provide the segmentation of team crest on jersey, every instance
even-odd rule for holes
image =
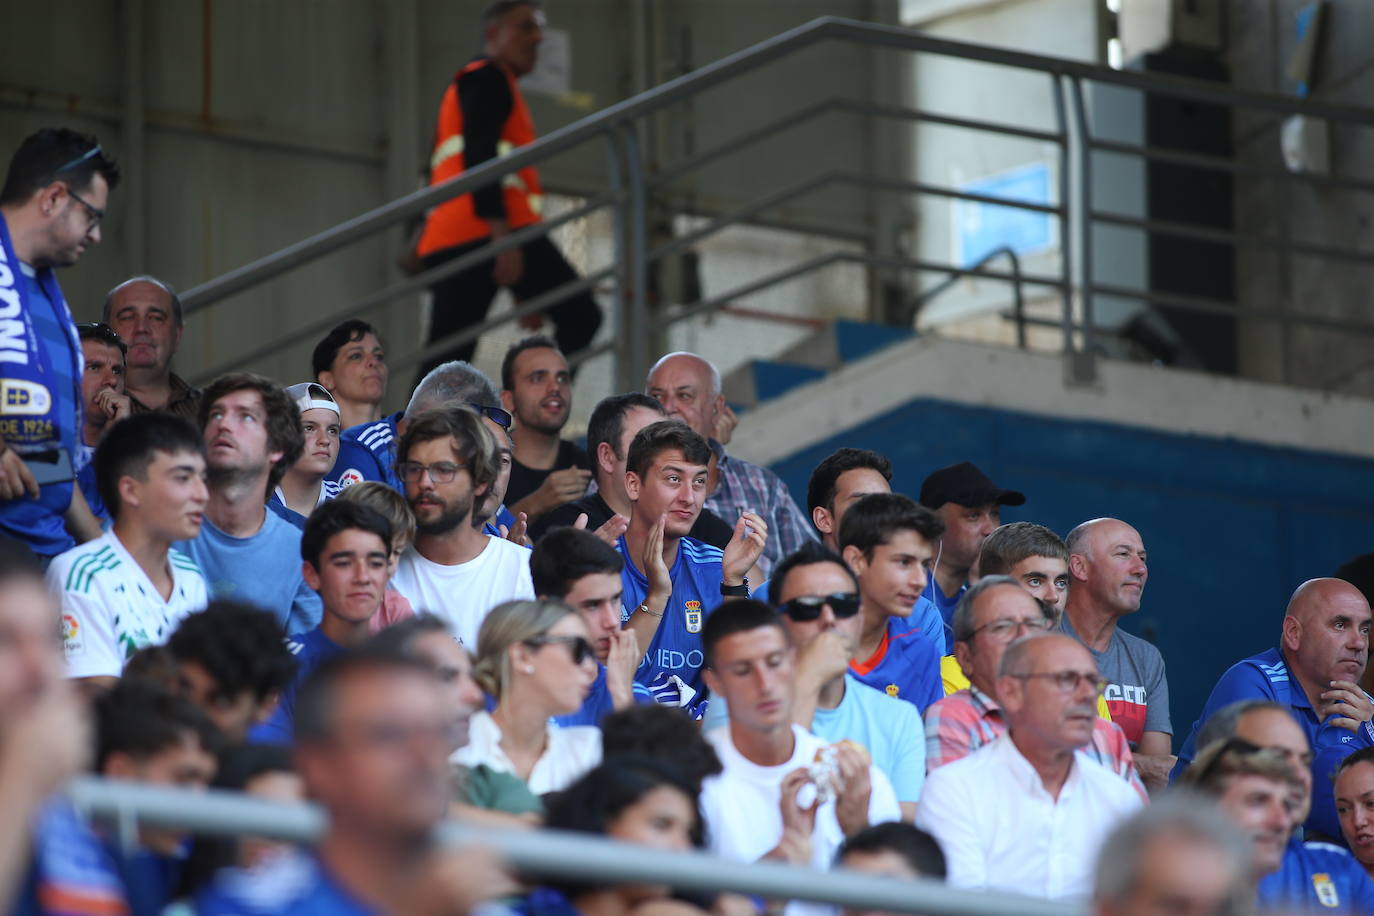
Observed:
[[[702,626],[702,619],[701,602],[694,600],[689,600],[684,603],[686,628],[689,633],[699,633]]]
[[[338,482],[341,488],[345,488],[358,483],[364,482],[365,478],[361,472],[357,469],[350,468],[344,471],[340,476]]]
[[[899,693],[899,687],[895,683],[891,683],[886,686],[885,691],[888,696],[893,697],[898,697]]]
[[[63,615],[61,621],[64,652],[68,656],[76,656],[84,653],[84,642],[81,632],[81,626],[78,620],[72,615]]]
[[[1335,908],[1340,905],[1339,895],[1333,881],[1328,873],[1313,873],[1312,882],[1317,899],[1323,907]]]

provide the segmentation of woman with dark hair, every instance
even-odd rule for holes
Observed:
[[[679,853],[703,845],[696,790],[690,780],[669,763],[645,757],[622,756],[609,759],[548,800],[545,826],[553,829],[599,834],[615,840],[644,846],[666,853]],[[672,891],[665,885],[592,885],[561,883],[536,888],[515,910],[524,916],[624,916],[646,903],[667,899]]]

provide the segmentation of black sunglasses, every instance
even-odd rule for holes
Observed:
[[[127,352],[127,345],[117,333],[108,325],[102,322],[83,322],[76,325],[79,337],[84,340],[93,339],[117,347],[123,352]]]
[[[511,429],[513,422],[512,414],[500,407],[485,405],[469,401],[468,406],[481,416],[487,417],[507,431]]]
[[[823,596],[802,596],[780,604],[778,609],[796,622],[809,622],[818,619],[825,605],[829,605],[835,617],[839,619],[850,618],[859,612],[860,598],[857,593],[835,593]]]
[[[541,635],[523,641],[527,645],[533,647],[539,647],[551,644],[562,644],[568,646],[572,660],[575,665],[580,665],[590,658],[594,658],[595,653],[594,648],[586,638],[581,636],[557,636]]]

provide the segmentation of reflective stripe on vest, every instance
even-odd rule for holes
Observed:
[[[462,114],[457,84],[464,75],[486,66],[496,66],[507,80],[512,96],[511,112],[502,126],[497,146],[497,157],[504,156],[535,139],[532,119],[512,74],[491,60],[478,60],[464,67],[445,91],[440,107],[434,148],[430,160],[430,185],[435,185],[461,174],[465,170]],[[477,215],[470,192],[439,205],[429,211],[416,251],[419,256],[489,237],[491,233],[490,225]],[[527,166],[503,176],[500,182],[508,227],[515,229],[538,222],[543,209],[543,196],[537,170]]]

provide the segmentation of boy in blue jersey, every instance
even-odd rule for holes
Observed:
[[[850,506],[865,495],[891,492],[892,465],[888,458],[871,450],[842,447],[821,461],[813,471],[808,483],[807,500],[811,520],[825,546],[836,553],[840,553],[839,530],[844,516]],[[918,599],[905,623],[908,628],[920,630],[937,647],[944,646],[946,623],[936,606],[924,595]],[[767,601],[773,601],[770,591],[755,596]]]
[[[920,712],[944,695],[940,674],[940,649],[922,633],[909,628],[906,621],[926,585],[936,546],[944,529],[939,517],[901,494],[881,493],[862,497],[849,508],[840,527],[839,540],[843,559],[859,578],[861,628],[850,670],[861,682],[914,704]]]
[[[131,677],[98,698],[94,706],[97,731],[95,770],[100,776],[121,781],[178,788],[206,788],[214,777],[221,737],[214,726],[199,708],[156,683]],[[189,833],[175,828],[143,826],[138,830],[136,844],[126,846],[121,837],[106,835],[105,844],[125,889],[133,913],[160,913],[170,903],[187,858]]]
[[[60,473],[64,456],[72,470],[78,469],[82,427],[82,352],[71,314],[56,280],[54,269],[75,265],[88,246],[101,242],[101,225],[110,192],[119,182],[119,168],[94,138],[65,129],[46,128],[27,137],[11,159],[0,195],[0,317],[6,321],[6,333],[0,340],[0,386],[5,394],[5,417],[0,423],[0,533],[23,541],[40,556],[50,558],[101,533],[73,477]],[[52,482],[39,485],[34,469],[45,466],[53,469]]]
[[[479,900],[512,892],[513,886],[480,851],[437,849],[431,834],[448,812],[452,778],[448,759],[454,720],[430,665],[389,652],[365,650],[339,655],[323,663],[300,689],[294,726],[294,759],[309,796],[323,806],[328,816],[324,833],[314,850],[275,857],[254,870],[221,870],[214,884],[196,898],[196,909],[201,916],[367,914],[418,912],[469,912]]]
[[[602,717],[612,711],[625,708],[636,702],[652,702],[652,697],[644,686],[633,680],[642,656],[634,631],[621,628],[622,575],[624,564],[620,553],[588,531],[572,528],[558,528],[543,537],[530,554],[530,572],[537,598],[559,599],[581,615],[588,628],[598,663],[598,676],[578,713],[555,719],[560,726],[587,725],[599,726]]]
[[[680,420],[663,420],[644,427],[630,443],[626,467],[626,489],[632,505],[629,527],[616,546],[625,559],[622,621],[647,651],[635,679],[641,684],[653,688],[660,703],[668,690],[677,694],[674,704],[686,707],[696,716],[704,711],[703,653],[700,633],[707,617],[724,597],[748,596],[747,572],[761,556],[768,534],[764,520],[754,512],[743,511],[725,550],[710,547],[687,536],[702,509],[706,493],[710,450],[705,440]]]
[[[250,740],[259,743],[289,744],[297,690],[319,664],[349,648],[361,646],[369,637],[369,622],[381,607],[386,587],[393,529],[384,516],[367,506],[348,500],[333,500],[317,508],[308,519],[301,540],[302,573],[308,585],[319,594],[324,609],[319,627],[287,639],[287,649],[296,657],[297,671],[270,719],[250,732]]]
[[[945,655],[953,652],[953,640],[948,625],[960,598],[968,586],[970,573],[978,559],[983,541],[1000,525],[1001,505],[1021,506],[1026,502],[1024,494],[999,487],[971,462],[961,463],[933,471],[921,485],[920,503],[936,513],[945,527],[939,543],[937,560],[923,594],[937,608],[945,623],[945,644],[940,647]]]

